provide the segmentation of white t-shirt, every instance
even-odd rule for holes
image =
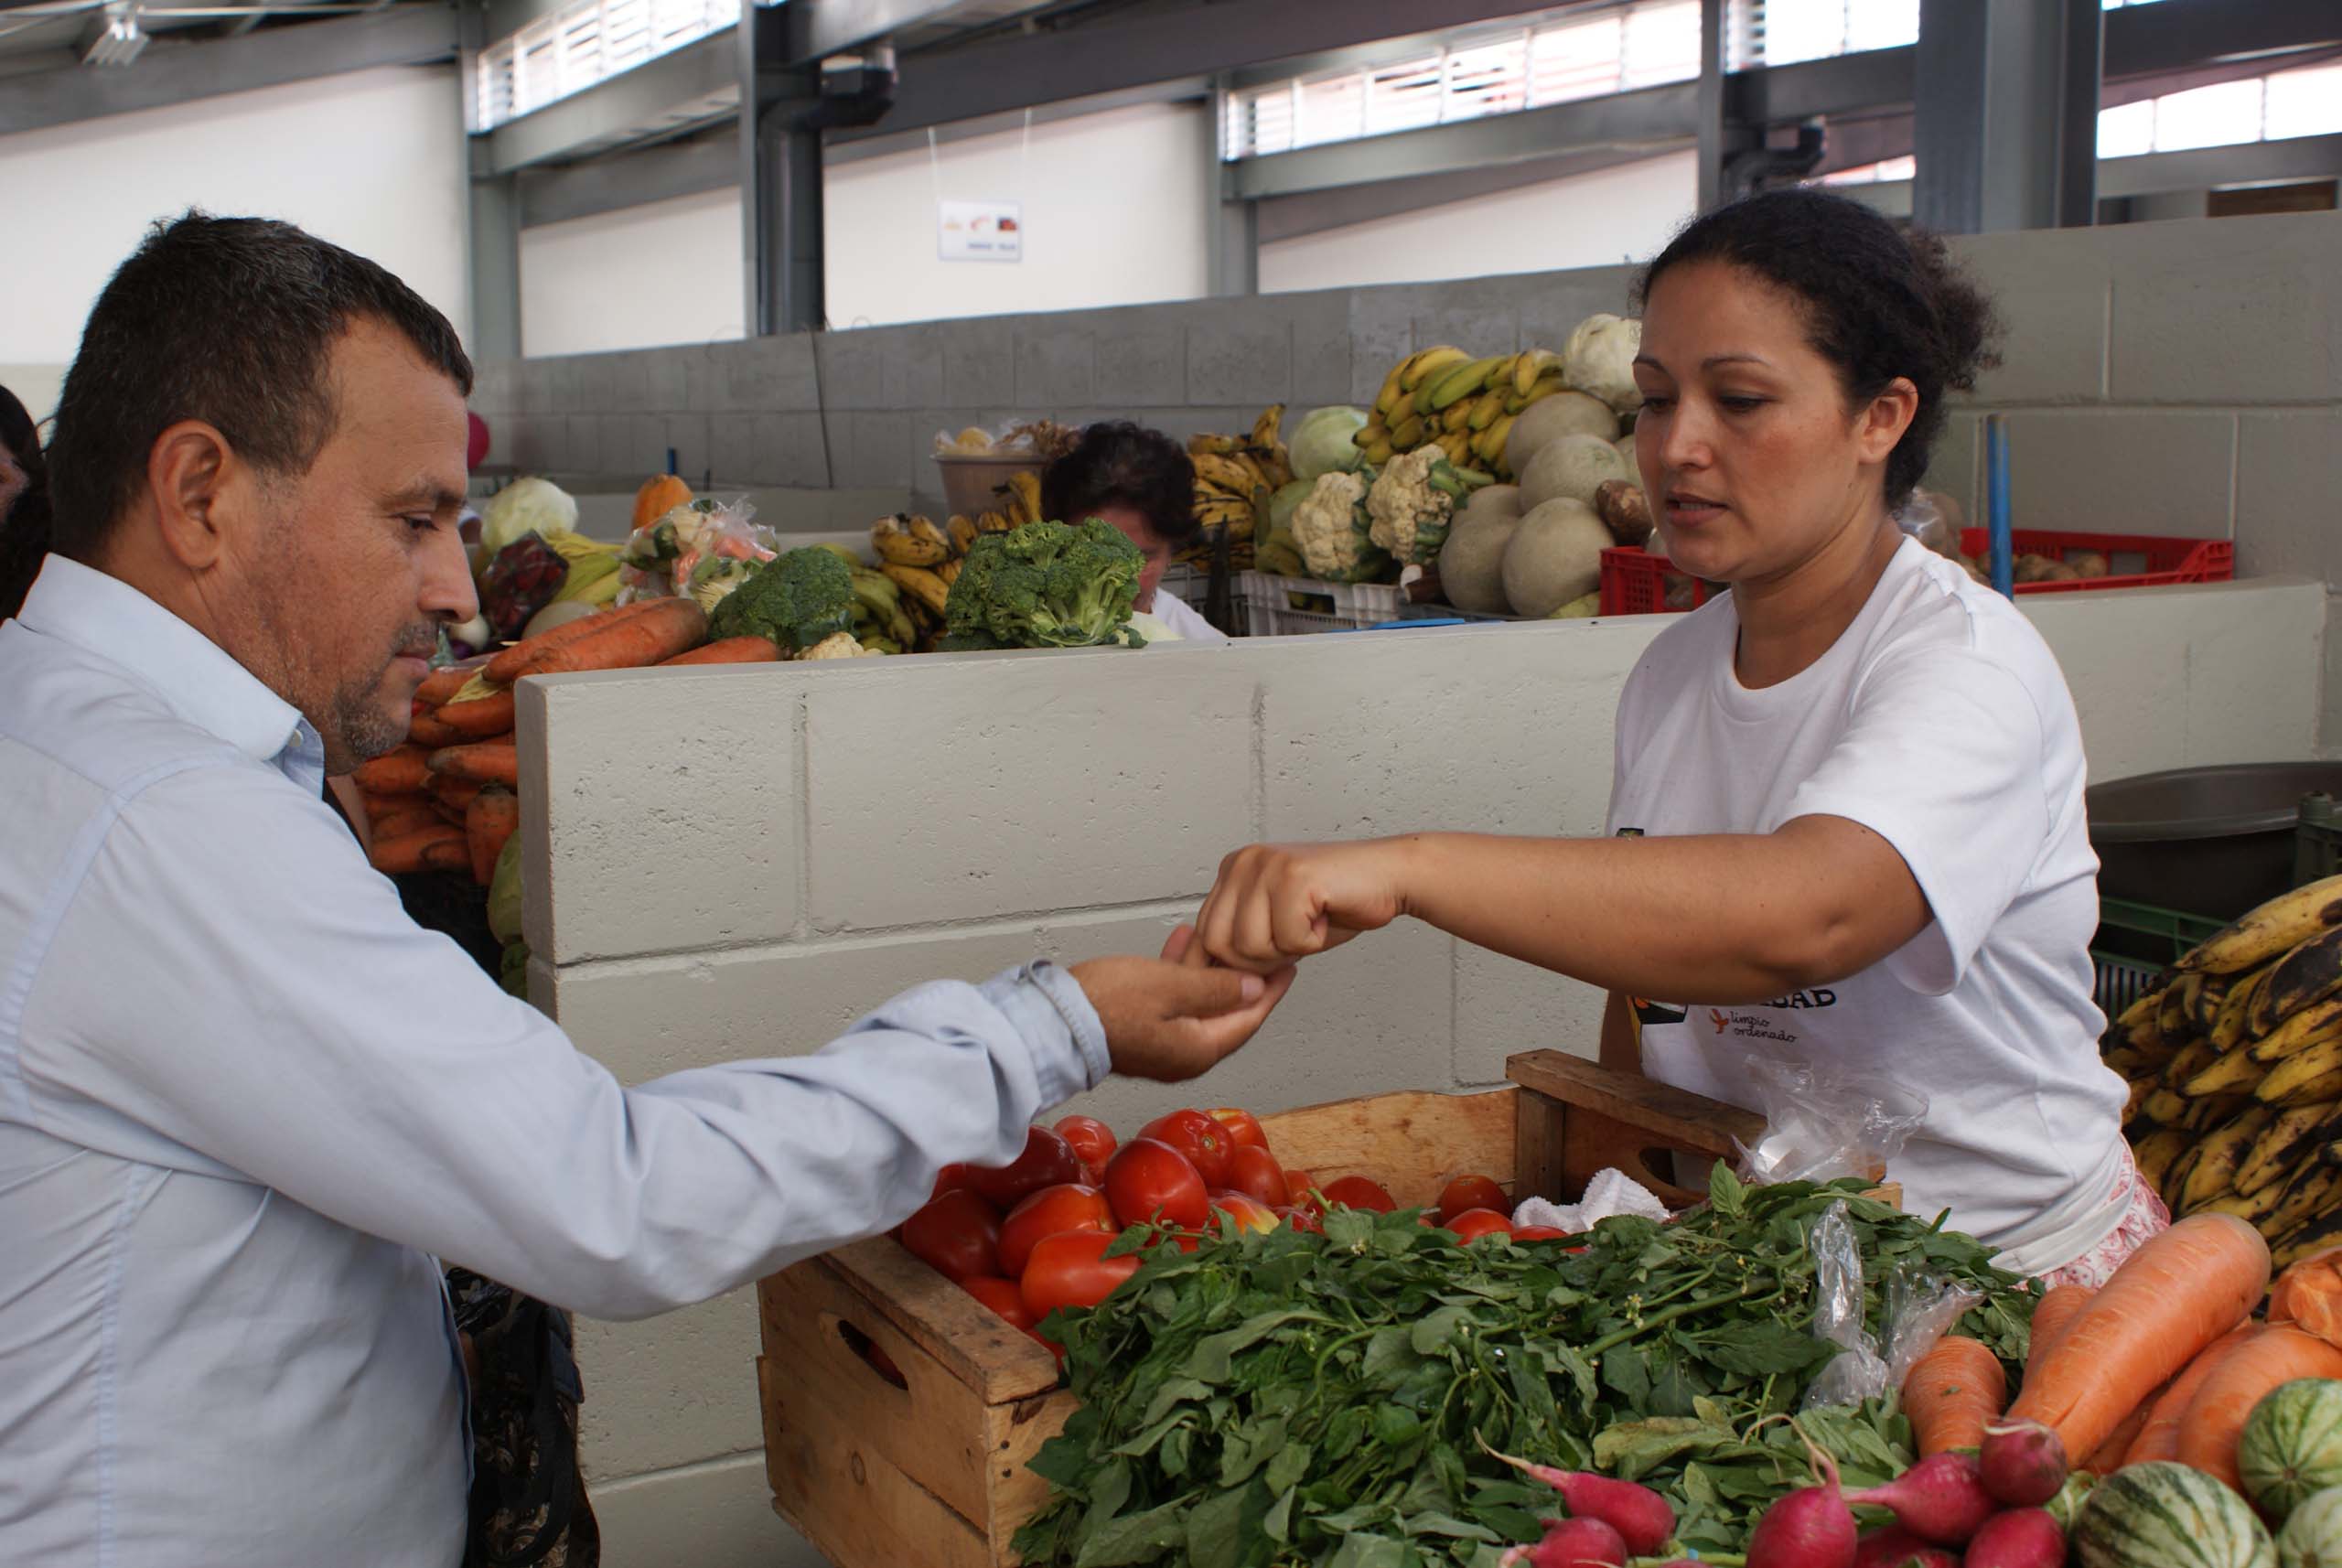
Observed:
[[[1697,999],[1637,1003],[1645,1069],[1653,1078],[1751,1109],[1761,1109],[1746,1061],[1755,1052],[1889,1079],[1928,1096],[1925,1122],[1890,1170],[1913,1213],[1951,1212],[1952,1223],[2007,1251],[2009,1266],[2044,1273],[2078,1258],[2120,1222],[2124,1084],[2100,1061],[2089,942],[2097,919],[2096,866],[2084,816],[2085,764],[2075,710],[2055,658],[2024,616],[1950,562],[1906,540],[1854,622],[1812,667],[1761,691],[1742,686],[1733,668],[1740,625],[1729,593],[1678,620],[1653,643],[1628,681],[1619,704],[1609,831],[1653,836],[1768,832],[1799,817],[1830,814],[1868,826],[1897,849],[1927,897],[1934,919],[1908,944],[1864,972],[1759,1006],[1712,1007]]]
[[[1157,587],[1151,613],[1182,640],[1197,642],[1227,642],[1229,638],[1167,589]]]

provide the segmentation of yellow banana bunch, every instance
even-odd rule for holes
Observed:
[[[872,545],[883,564],[917,567],[931,566],[950,558],[955,551],[951,538],[928,518],[908,514],[896,514],[879,519],[872,527]]]
[[[879,567],[880,572],[903,590],[906,603],[916,603],[940,620],[942,616],[949,595],[949,585],[935,571],[885,561]]]
[[[1040,486],[1040,476],[1037,470],[1025,470],[1011,476],[1007,485],[1012,499],[1006,512],[1012,526],[1044,520]]]

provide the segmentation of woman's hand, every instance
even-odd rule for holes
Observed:
[[[1197,943],[1203,956],[1221,965],[1264,974],[1342,944],[1361,932],[1380,929],[1406,912],[1404,873],[1412,840],[1390,839],[1344,843],[1252,846],[1227,856],[1197,923]]]

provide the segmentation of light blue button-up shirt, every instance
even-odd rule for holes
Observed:
[[[600,1317],[640,1316],[705,1298],[905,1217],[947,1162],[1012,1158],[1035,1114],[1102,1079],[1109,1066],[1100,1024],[1077,984],[1049,965],[908,992],[812,1057],[741,1061],[623,1088],[539,1012],[506,995],[450,940],[417,928],[321,797],[322,747],[298,714],[204,636],[121,581],[50,556],[18,620],[0,625],[0,1561],[12,1568],[351,1568],[455,1564],[461,1555],[468,1455],[462,1384],[436,1260],[454,1260],[546,1300]]]

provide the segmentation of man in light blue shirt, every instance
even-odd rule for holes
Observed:
[[[468,619],[476,605],[456,525],[465,486],[467,361],[445,319],[381,269],[283,224],[191,216],[153,232],[100,297],[65,388],[51,450],[52,549],[18,619],[0,626],[0,1561],[140,1568],[453,1565],[463,1551],[467,1461],[464,1381],[437,1260],[464,1263],[552,1303],[606,1317],[641,1316],[708,1297],[908,1214],[945,1163],[1012,1158],[1035,1114],[1117,1070],[1171,1079],[1197,1075],[1248,1039],[1288,983],[1133,957],[913,989],[815,1056],[694,1069],[627,1090],[444,939],[416,928],[320,796],[321,780],[398,743],[437,624]]]

